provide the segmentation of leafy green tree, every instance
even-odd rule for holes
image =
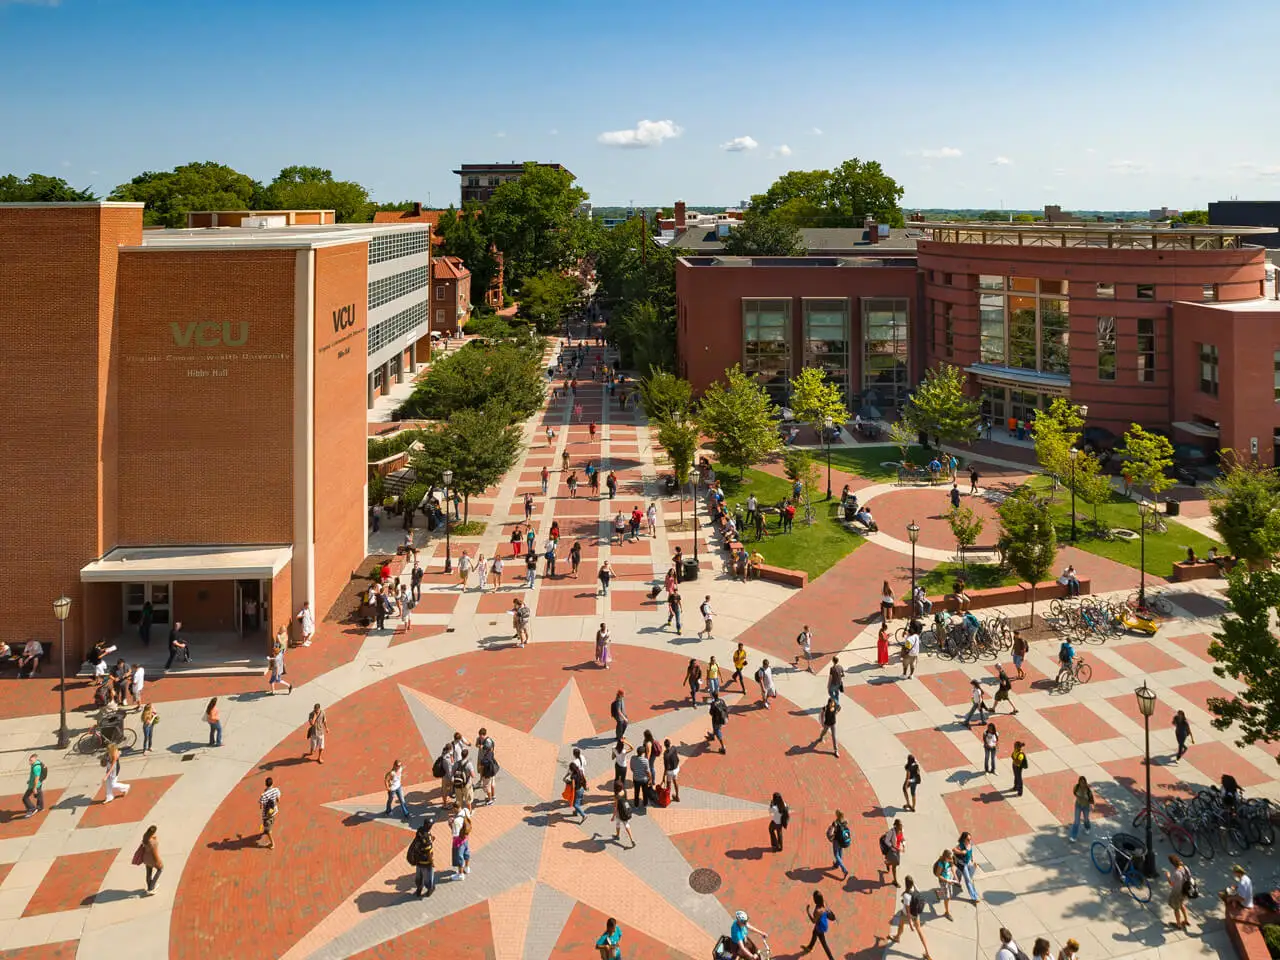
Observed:
[[[1020,223],[1034,223],[1039,219],[1035,214],[1025,213],[1019,213],[1014,215],[1013,222]]]
[[[893,178],[886,174],[879,163],[851,158],[832,170],[791,171],[779,178],[765,193],[752,197],[751,210],[766,214],[776,212],[779,217],[797,227],[860,227],[869,214],[879,223],[902,227],[904,220],[899,204],[904,191]]]
[[[777,409],[764,389],[752,378],[742,372],[740,365],[727,369],[724,381],[716,381],[704,392],[699,410],[699,419],[702,430],[712,438],[711,445],[720,464],[738,469],[740,479],[744,477],[746,468],[762,461],[780,447],[775,418]]]
[[[504,255],[505,271],[512,285],[521,289],[525,279],[543,271],[564,269],[584,253],[584,241],[590,228],[579,210],[588,197],[586,191],[574,185],[574,177],[566,171],[527,163],[521,176],[498,187],[484,207],[484,229]]]
[[[177,166],[171,171],[142,173],[127,183],[117,186],[110,195],[111,200],[141,202],[145,203],[144,224],[152,226],[185,227],[187,212],[202,210],[249,210],[262,187],[252,178],[227,166],[211,162],[197,162]]]
[[[1006,498],[997,509],[1002,528],[999,544],[1006,565],[1024,581],[1029,583],[1031,592],[1031,616],[1033,620],[1036,585],[1047,578],[1053,569],[1057,546],[1055,526],[1046,501],[1035,496],[1028,488],[1022,487]]]
[[[684,520],[683,508],[685,491],[688,483],[693,460],[700,443],[700,432],[697,423],[687,416],[687,412],[672,411],[657,418],[658,440],[663,449],[663,459],[672,468],[680,505],[680,519],[682,525]]]
[[[368,190],[355,181],[337,181],[330,170],[319,167],[295,165],[283,168],[273,182],[262,189],[256,200],[259,209],[268,210],[315,209],[334,209],[337,222],[361,222],[371,217]]]
[[[965,550],[975,544],[985,525],[985,520],[968,507],[960,507],[952,510],[947,517],[949,527],[957,544],[957,551],[962,561],[962,569],[966,567],[966,557]]]
[[[1183,211],[1176,216],[1171,218],[1171,222],[1192,225],[1209,225],[1209,215],[1207,209],[1203,210],[1195,210]]]
[[[813,457],[806,449],[793,447],[787,449],[783,459],[783,467],[785,476],[794,483],[798,481],[803,483],[814,461]]]
[[[888,429],[888,438],[891,443],[899,448],[901,456],[901,461],[904,466],[909,462],[909,453],[910,447],[917,442],[917,431],[905,420],[898,420],[891,423]]]
[[[1171,441],[1162,435],[1147,431],[1135,422],[1123,437],[1123,442],[1118,451],[1124,462],[1124,470],[1132,485],[1147,488],[1158,507],[1160,493],[1172,486],[1175,481],[1168,475],[1173,465]]]
[[[1222,540],[1230,554],[1240,559],[1252,569],[1269,569],[1280,549],[1280,471],[1260,465],[1251,459],[1237,457],[1232,450],[1224,450],[1220,459],[1224,471],[1208,492],[1215,531]]]
[[[631,368],[669,370],[675,368],[676,342],[675,312],[662,309],[650,299],[630,302],[620,310],[615,310],[607,327],[611,340],[618,346],[623,363]]]
[[[543,341],[533,339],[522,341],[502,341],[482,347],[472,344],[433,362],[427,374],[420,379],[401,411],[405,418],[444,420],[450,418],[460,410],[485,407],[496,402],[517,418],[527,417],[540,406],[544,396]]]
[[[1093,525],[1095,532],[1100,532],[1100,524],[1098,518],[1098,506],[1109,501],[1114,493],[1110,479],[1102,468],[1101,462],[1095,454],[1081,450],[1076,456],[1074,473],[1069,479],[1078,498],[1093,508]]]
[[[65,179],[33,173],[23,179],[11,174],[0,176],[0,202],[13,203],[84,202],[98,199],[90,190],[80,190],[69,185]]]
[[[959,367],[944,363],[938,367],[927,370],[924,379],[916,388],[904,408],[902,416],[915,430],[931,437],[941,444],[967,444],[978,438],[980,420],[980,405],[978,399],[966,394],[966,375]]]
[[[798,229],[793,225],[779,216],[749,210],[741,224],[732,228],[724,242],[724,252],[734,256],[802,256],[806,251],[804,240]]]
[[[814,367],[806,367],[790,383],[792,393],[790,405],[795,418],[812,426],[821,438],[828,417],[837,425],[843,425],[849,418],[849,414],[843,402],[839,386],[829,380],[824,370]]]
[[[482,209],[472,201],[464,205],[461,214],[451,205],[440,215],[437,229],[442,241],[441,252],[446,255],[459,257],[472,274],[471,287],[473,299],[479,301],[490,288],[498,272],[497,254],[492,238],[486,233]]]
[[[1280,738],[1280,670],[1275,669],[1280,660],[1280,644],[1271,629],[1272,611],[1280,607],[1280,573],[1270,568],[1251,570],[1239,565],[1227,577],[1228,612],[1222,618],[1207,652],[1217,661],[1213,669],[1219,677],[1230,677],[1242,683],[1245,689],[1237,696],[1230,698],[1209,698],[1208,703],[1215,729],[1224,730],[1236,725],[1241,734],[1237,744],[1243,747],[1260,741],[1270,742]]]
[[[617,337],[616,323],[628,305],[637,301],[650,301],[665,323],[669,318],[673,324],[675,312],[675,268],[677,251],[656,244],[643,228],[643,221],[637,217],[610,230],[605,230],[596,223],[588,233],[590,257],[596,271],[597,283],[596,300],[603,304],[619,304],[623,308],[614,310],[610,319],[610,333],[625,351],[625,346]],[[671,345],[674,353],[674,332]]]
[[[519,314],[535,325],[539,332],[545,334],[563,329],[565,318],[579,304],[582,288],[577,276],[570,276],[559,270],[548,269],[528,277],[523,282],[519,291]]]
[[[1055,484],[1068,475],[1071,469],[1071,451],[1079,446],[1083,419],[1076,404],[1064,398],[1058,397],[1053,400],[1048,410],[1041,412],[1032,423],[1032,433],[1037,459],[1044,471],[1054,478]]]
[[[646,413],[652,420],[659,421],[666,419],[690,419],[692,414],[692,384],[665,370],[656,370],[651,368],[649,375],[640,381],[641,396]]]
[[[469,498],[499,483],[517,461],[522,449],[520,427],[514,424],[512,411],[499,401],[480,408],[466,408],[455,410],[440,430],[427,434],[422,441],[424,449],[412,458],[418,479],[441,485],[444,469],[453,470],[453,479],[450,489],[458,491],[464,498],[463,522],[469,522]]]

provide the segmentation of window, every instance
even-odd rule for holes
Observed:
[[[445,311],[442,309],[437,309],[435,315],[435,323],[443,327],[445,319]]]
[[[1200,392],[1217,397],[1219,392],[1218,371],[1218,351],[1216,346],[1208,344],[1199,344],[1200,372]]]
[[[368,308],[371,310],[407,294],[429,287],[430,283],[429,271],[426,265],[372,281],[368,285]]]
[[[1068,374],[1070,370],[1068,299],[1040,299],[1040,371],[1059,374]]]
[[[945,354],[948,359],[952,359],[954,354],[954,338],[953,305],[949,303],[944,305],[943,319],[944,329],[944,334]]]
[[[944,273],[944,279],[943,281],[944,285],[949,286],[953,285],[953,275],[950,273]]]
[[[905,401],[908,388],[908,300],[902,299],[863,298],[862,305],[863,361],[862,368],[862,386],[868,395],[866,401],[870,405],[900,407]]]
[[[978,281],[979,337],[979,362],[1062,375],[1069,374],[1069,318],[1068,281],[1022,277],[1004,278],[980,274]]]
[[[1004,288],[1004,279],[1002,276],[980,275],[978,281],[978,287],[982,290],[993,290],[1002,291]]]
[[[401,257],[426,253],[428,246],[429,230],[416,230],[396,229],[385,234],[374,237],[370,242],[368,264],[374,264]]]
[[[488,185],[492,187],[497,187],[501,182],[499,177],[495,176],[490,176],[488,179]]]
[[[1097,363],[1098,379],[1104,381],[1112,381],[1116,380],[1117,362],[1117,351],[1116,322],[1114,317],[1098,317],[1097,322]]]
[[[1150,383],[1155,382],[1156,349],[1155,321],[1151,319],[1138,319],[1137,324],[1137,348],[1138,378],[1139,382]]]
[[[1001,365],[1005,364],[1005,318],[1004,311],[1005,299],[1002,295],[990,294],[980,294],[979,302],[980,362]]]
[[[1276,402],[1280,402],[1280,351],[1275,351],[1273,355],[1274,379],[1274,398]]]
[[[767,390],[775,403],[784,403],[787,398],[789,380],[791,375],[791,301],[787,299],[773,300],[743,300],[744,336],[743,369]]]
[[[445,300],[445,287],[442,283],[436,286],[436,300]]]
[[[479,176],[468,176],[466,179],[466,185],[469,187],[480,187],[480,180]]]
[[[429,323],[428,305],[425,301],[421,301],[368,328],[368,354],[372,355],[396,339],[417,327]]]
[[[848,333],[848,301],[842,299],[822,300],[807,300],[803,300],[804,327],[804,366],[822,369],[831,381],[840,387],[847,401],[850,385],[850,357]]]
[[[1096,283],[1095,296],[1099,299],[1115,299],[1115,287],[1114,283]]]
[[[1216,302],[1218,299],[1218,286],[1216,283],[1202,284],[1202,301],[1209,302]]]
[[[1138,284],[1136,296],[1138,300],[1155,300],[1155,284]]]

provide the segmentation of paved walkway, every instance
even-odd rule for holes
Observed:
[[[926,910],[925,932],[936,960],[991,956],[1003,923],[1028,947],[1035,936],[1082,941],[1082,957],[1196,956],[1228,950],[1210,899],[1198,901],[1190,938],[1163,926],[1159,897],[1145,910],[1092,870],[1085,842],[1067,842],[1071,782],[1085,774],[1107,807],[1095,830],[1116,829],[1136,812],[1143,740],[1132,689],[1146,678],[1161,699],[1152,730],[1157,794],[1186,793],[1230,770],[1253,792],[1279,798],[1274,757],[1260,748],[1238,749],[1209,725],[1205,698],[1225,693],[1204,652],[1220,606],[1212,581],[1169,590],[1178,613],[1154,639],[1130,638],[1082,651],[1094,668],[1093,682],[1062,695],[1051,688],[1053,644],[1037,645],[1014,695],[1018,716],[1001,716],[998,774],[981,775],[979,736],[961,722],[970,678],[992,682],[995,664],[924,660],[914,680],[875,665],[873,612],[882,579],[909,580],[909,559],[873,538],[804,591],[728,579],[703,538],[704,576],[686,587],[686,617],[693,623],[700,594],[710,594],[717,614],[714,641],[664,628],[666,612],[646,596],[677,543],[692,554],[692,535],[666,531],[679,505],[662,499],[658,537],[609,545],[607,518],[652,496],[661,467],[642,418],[608,403],[598,383],[581,391],[581,423],[564,400],[525,426],[531,449],[501,485],[472,503],[472,516],[489,521],[482,537],[455,539],[453,550],[506,555],[524,491],[534,492],[539,545],[557,520],[562,531],[561,575],[525,590],[510,562],[501,591],[461,591],[441,570],[444,545],[433,539],[422,548],[431,572],[412,630],[367,631],[328,622],[316,645],[289,658],[296,694],[272,697],[243,680],[162,678],[150,688],[162,712],[156,752],[124,761],[131,793],[106,806],[97,761],[51,750],[55,708],[45,681],[4,682],[4,702],[24,698],[0,723],[0,810],[20,811],[26,753],[37,748],[51,764],[45,813],[31,820],[0,813],[0,958],[24,957],[242,957],[492,956],[500,960],[587,955],[607,916],[621,920],[627,957],[705,957],[732,910],[742,909],[771,934],[776,956],[793,957],[808,935],[802,907],[819,887],[839,916],[830,939],[841,956],[919,955],[917,943],[887,944],[896,892],[882,881],[876,838],[895,815],[907,825],[903,872],[927,881],[936,854],[967,828],[977,841],[981,904],[955,903],[949,923],[935,904]],[[501,771],[496,804],[477,810],[471,879],[444,882],[431,900],[415,901],[403,855],[410,835],[399,819],[383,817],[382,775],[396,756],[406,762],[406,794],[416,823],[439,810],[431,760],[454,729],[471,738],[482,725],[496,738]],[[634,850],[614,842],[608,812],[610,699],[625,689],[633,743],[647,730],[680,746],[682,802],[636,816]],[[765,711],[754,683],[728,694],[727,754],[708,751],[706,707],[691,708],[681,679],[689,656],[728,663],[736,639],[746,644],[750,675],[765,656],[775,662],[781,697]],[[838,726],[842,755],[814,746],[827,664],[835,653],[850,670]],[[558,467],[565,450],[575,470],[591,459],[619,475],[619,499],[568,498]],[[559,777],[572,746],[585,749],[591,783],[585,825],[565,819]],[[147,823],[157,824],[166,868],[155,897],[140,898],[141,872],[129,859]],[[256,797],[269,774],[284,791],[275,852],[258,845]],[[849,882],[834,876],[825,830],[838,807],[853,824]],[[303,760],[307,711],[317,701],[329,711],[326,764]],[[768,849],[765,806],[775,789],[791,804],[792,820],[781,854]],[[522,650],[511,645],[508,611],[515,596],[527,596],[534,610],[533,644]],[[1182,764],[1170,766],[1172,709],[1187,709],[1198,741]],[[902,764],[910,751],[925,769],[917,815],[901,811]],[[201,714],[209,691],[222,693],[226,745],[208,749]],[[1007,757],[1014,738],[1028,742],[1031,765],[1023,797],[1010,795]],[[795,633],[808,622],[816,634],[815,675],[792,666]],[[608,671],[594,664],[591,640],[600,621],[612,629],[614,659]],[[565,575],[563,547],[577,538],[585,549],[579,580]],[[1206,891],[1224,884],[1228,865],[1219,860],[1197,867]],[[595,590],[595,571],[606,558],[621,575],[607,597]],[[718,889],[697,894],[689,882],[697,869],[713,870]],[[542,498],[537,474],[545,463],[553,474],[551,496]],[[438,863],[448,859],[445,828],[436,826]],[[1249,854],[1260,879],[1277,871]],[[1076,565],[1087,574],[1098,559],[1081,553]],[[545,445],[544,423],[559,431],[552,449]],[[886,490],[876,512],[897,508]]]

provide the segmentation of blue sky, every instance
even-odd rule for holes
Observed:
[[[618,2],[488,0],[484,3],[308,0],[0,0],[0,172],[48,172],[104,192],[138,172],[193,160],[219,160],[263,180],[291,163],[318,164],[367,185],[377,200],[457,201],[457,162],[555,160],[571,168],[596,203],[737,203],[788,170],[829,167],[853,156],[877,160],[906,188],[905,206],[1114,208],[1195,207],[1223,198],[1280,199],[1280,99],[1274,66],[1280,46],[1280,5],[1152,0],[990,3],[722,0]]]

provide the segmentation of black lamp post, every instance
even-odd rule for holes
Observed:
[[[915,550],[918,539],[920,528],[913,519],[907,526],[907,530],[911,546],[911,592],[909,600],[909,608],[915,613],[916,561]]]
[[[1071,477],[1071,540],[1073,544],[1077,541],[1076,519],[1076,463],[1079,452],[1078,448],[1072,447],[1070,451]]]
[[[54,614],[59,623],[59,638],[60,682],[59,688],[60,700],[60,721],[57,744],[59,749],[65,749],[69,743],[65,692],[66,676],[66,656],[65,623],[69,615],[72,600],[64,595],[53,601]]]
[[[1142,867],[1146,877],[1153,878],[1156,874],[1153,845],[1152,822],[1151,760],[1150,741],[1150,720],[1155,710],[1157,698],[1155,692],[1150,689],[1145,680],[1143,686],[1135,691],[1140,711],[1144,719],[1145,741],[1146,792],[1145,835],[1146,852]]]
[[[690,477],[693,489],[693,501],[692,505],[693,513],[694,551],[695,564],[699,558],[699,543],[698,504],[698,480],[700,476],[696,461],[691,464]],[[682,570],[679,575],[683,576]]]
[[[831,453],[831,433],[833,426],[833,419],[828,416],[824,422],[824,434],[826,442],[827,454],[827,483],[826,500],[830,501],[832,497]]]
[[[1138,509],[1140,517],[1140,585],[1138,595],[1138,608],[1145,608],[1145,532],[1148,515],[1152,507],[1151,503],[1143,499],[1138,502]]]
[[[453,471],[445,470],[442,475],[445,493],[444,512],[446,535],[446,552],[444,568],[444,573],[451,573],[452,567],[450,544],[450,495],[449,488],[453,479]]]

